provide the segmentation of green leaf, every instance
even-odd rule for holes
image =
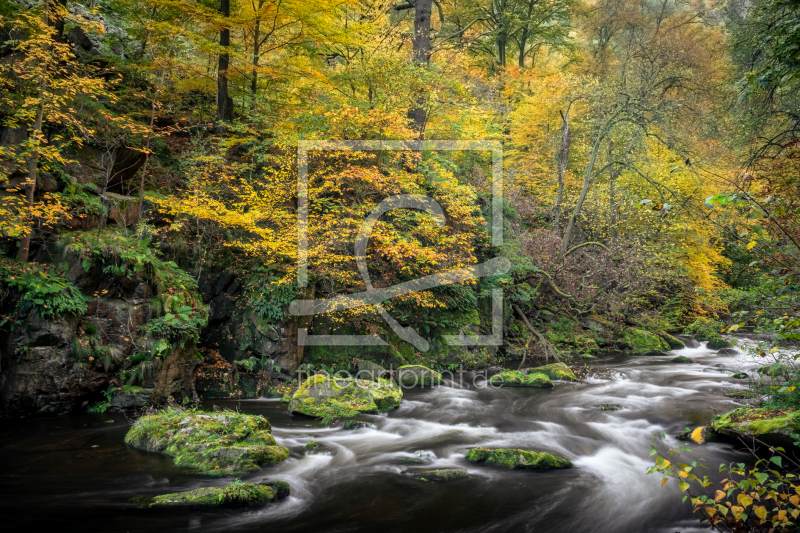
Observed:
[[[775,457],[771,457],[770,460],[772,462],[780,467],[782,466],[781,457],[777,456],[773,456]]]

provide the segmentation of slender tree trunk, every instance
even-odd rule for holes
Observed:
[[[412,56],[413,62],[417,65],[425,67],[428,65],[431,51],[431,43],[430,39],[431,27],[431,14],[432,0],[416,0],[414,5],[415,11],[413,46],[413,52]],[[423,139],[425,126],[427,121],[426,111],[424,105],[425,100],[424,95],[420,94],[417,98],[417,107],[409,110],[408,116],[413,122],[414,128],[418,135],[418,139]]]
[[[569,110],[568,108],[566,114],[562,114],[562,119],[561,140],[559,152],[558,167],[557,171],[558,185],[556,200],[555,213],[554,230],[556,233],[559,229],[560,222],[561,206],[563,198],[564,182],[564,176],[568,165],[569,159],[570,139],[571,137],[569,123]]]
[[[228,72],[230,61],[230,56],[228,50],[230,46],[230,29],[226,27],[220,30],[220,39],[219,43],[222,49],[219,55],[218,72],[218,107],[217,120],[220,124],[217,127],[217,131],[221,132],[225,130],[224,124],[232,122],[233,114],[233,103],[228,90]],[[230,15],[230,0],[220,0],[220,5],[219,12],[227,19]]]
[[[149,160],[151,139],[153,134],[154,122],[156,107],[155,97],[151,104],[151,114],[148,135],[146,141],[146,147],[145,160],[143,165],[140,183],[139,202],[139,211],[137,223],[141,223],[143,212],[145,185],[146,176]]]
[[[611,232],[610,230],[612,244],[616,242],[617,234],[617,223],[615,199],[615,182],[620,173],[619,170],[612,166],[609,170],[610,174],[609,193],[609,204],[610,220]]]
[[[26,197],[29,208],[32,212],[34,205],[34,197],[38,182],[39,144],[42,138],[43,106],[44,97],[47,85],[47,64],[41,66],[40,77],[37,90],[38,101],[32,130],[29,139],[32,144],[31,156],[28,161],[28,178],[26,188]],[[28,262],[31,240],[34,229],[33,224],[29,231],[21,238],[18,259],[23,262]],[[49,27],[49,0],[45,0],[43,16],[44,27]]]
[[[255,109],[255,103],[258,86],[258,69],[260,58],[260,19],[255,19],[254,36],[254,46],[252,60],[251,94],[252,104],[252,108]]]

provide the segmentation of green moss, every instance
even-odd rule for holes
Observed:
[[[150,507],[177,506],[216,506],[259,503],[272,501],[278,498],[276,489],[269,486],[250,483],[242,483],[237,481],[226,487],[208,487],[185,492],[171,493],[157,496],[145,502]]]
[[[292,397],[289,410],[296,413],[321,418],[327,423],[336,419],[352,417],[360,413],[377,412],[384,412],[398,407],[402,399],[402,390],[390,380],[380,379],[376,381],[358,380],[351,378],[332,379],[323,374],[317,374],[306,379]]]
[[[551,379],[565,381],[579,381],[571,369],[565,363],[554,363],[547,365],[528,369],[528,373],[541,373]]]
[[[170,408],[156,414],[142,417],[130,428],[124,441],[133,447],[149,451],[166,453],[174,458],[176,465],[192,467],[207,475],[236,475],[257,471],[260,467],[276,464],[288,458],[289,452],[285,447],[277,446],[268,421],[263,416],[242,414],[229,411],[211,412],[175,410]]]
[[[759,435],[776,434],[787,435],[800,431],[800,410],[777,412],[764,408],[751,408],[743,407],[716,417],[710,423],[711,428],[722,433],[738,432],[750,435]]]
[[[310,441],[304,445],[303,448],[304,451],[308,451],[313,449],[319,446],[319,442],[315,441]]]
[[[443,379],[441,375],[427,367],[419,365],[405,365],[398,368],[398,381],[405,386],[412,386],[419,385],[426,386],[439,385],[443,383]]]
[[[729,347],[729,343],[720,337],[716,337],[709,339],[706,345],[706,348],[716,350]]]
[[[678,356],[670,360],[671,363],[692,363],[693,361],[689,358],[685,356]]]
[[[426,481],[432,481],[443,482],[467,479],[470,477],[468,472],[464,469],[460,468],[449,468],[445,469],[411,470],[407,470],[401,473],[407,475],[419,480]]]
[[[660,338],[664,340],[672,350],[685,349],[685,344],[681,341],[673,336],[663,331],[658,334]]]
[[[637,328],[627,328],[623,334],[622,341],[630,346],[631,350],[634,355],[641,355],[660,354],[670,350],[669,344],[656,334]]]
[[[290,495],[290,486],[287,482],[281,481],[272,481],[274,482],[263,483],[262,485],[273,488],[276,492],[276,496],[278,499],[282,499]]]
[[[466,453],[466,459],[471,462],[502,466],[513,469],[545,469],[568,468],[573,464],[567,459],[549,454],[550,453],[515,449],[488,449],[479,447],[471,449]]]
[[[550,379],[545,375],[541,373],[525,374],[527,373],[516,371],[503,371],[491,377],[489,383],[493,386],[509,386],[543,388],[552,388],[554,385]]]

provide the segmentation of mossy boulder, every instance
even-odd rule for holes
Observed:
[[[693,363],[692,359],[689,358],[685,356],[678,356],[668,361],[671,363]]]
[[[639,328],[628,328],[623,332],[622,341],[633,355],[659,355],[670,350],[670,345],[658,335]]]
[[[565,363],[555,363],[547,365],[533,368],[527,370],[528,373],[539,373],[543,374],[552,380],[571,381],[575,382],[579,380],[571,369]]]
[[[729,343],[720,337],[714,337],[709,339],[706,345],[706,348],[714,350],[717,350],[729,347]]]
[[[398,368],[398,382],[404,386],[411,386],[420,385],[424,386],[441,385],[444,381],[441,375],[427,367],[419,365],[406,365]]]
[[[658,333],[660,338],[666,342],[669,347],[673,350],[684,349],[686,346],[684,342],[671,335],[668,333],[662,331]]]
[[[767,437],[772,436],[789,437],[791,433],[797,433],[800,429],[800,410],[773,410],[766,408],[754,408],[742,407],[725,414],[714,417],[709,426],[719,433],[726,435],[733,435],[739,433],[751,436]]]
[[[252,483],[245,483],[235,482],[226,487],[209,487],[188,491],[166,494],[147,499],[138,500],[149,507],[194,506],[208,507],[217,506],[250,504],[271,502],[279,498],[278,492],[274,487]],[[285,486],[288,492],[288,484],[282,482]]]
[[[555,386],[550,379],[545,375],[540,373],[527,374],[523,372],[510,370],[501,372],[491,377],[488,383],[493,386],[507,386],[545,388],[551,388]]]
[[[125,442],[135,448],[155,452],[163,452],[173,457],[176,465],[191,467],[206,475],[238,475],[256,471],[261,467],[276,464],[288,458],[289,452],[287,448],[276,445],[269,422],[263,416],[242,414],[230,411],[210,412],[181,410],[169,408],[161,412],[139,418],[127,433]]]
[[[392,381],[379,378],[375,381],[349,378],[331,378],[321,373],[307,378],[293,395],[289,407],[290,412],[321,418],[326,422],[339,418],[351,417],[361,413],[373,413],[387,411],[398,407],[402,398],[402,390]]]
[[[273,488],[276,492],[276,496],[279,500],[289,496],[291,492],[290,486],[287,482],[283,481],[274,481],[272,482],[262,483],[261,485]]]
[[[388,377],[389,371],[382,366],[371,361],[363,360],[359,360],[357,363],[357,371],[356,378],[363,379],[376,380],[380,378]]]
[[[478,447],[469,450],[466,454],[466,459],[471,462],[476,463],[483,463],[491,465],[502,466],[512,469],[551,469],[568,468],[573,466],[569,460],[543,452],[515,449],[490,449]]]
[[[470,477],[467,471],[461,468],[445,468],[441,469],[423,469],[407,470],[401,473],[422,481],[430,481],[441,482],[454,481],[463,479],[467,479]]]

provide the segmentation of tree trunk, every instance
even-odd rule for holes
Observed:
[[[217,127],[217,132],[223,132],[225,129],[224,124],[232,122],[233,114],[233,103],[228,90],[228,72],[230,60],[228,49],[230,45],[230,29],[226,27],[220,30],[220,39],[219,43],[222,49],[219,55],[218,74],[218,110],[217,119],[220,124]],[[230,15],[230,0],[220,0],[220,5],[219,12],[227,19]]]
[[[252,60],[251,94],[252,104],[252,108],[255,109],[255,102],[258,85],[258,68],[260,57],[259,53],[260,51],[260,19],[255,19],[254,36],[254,46]]]
[[[615,243],[617,236],[617,223],[615,199],[615,182],[620,173],[619,170],[612,166],[609,170],[610,174],[609,193],[609,204],[611,235],[611,239],[612,243]]]
[[[556,198],[555,219],[553,228],[556,233],[559,229],[560,221],[560,211],[563,198],[564,182],[564,176],[569,160],[570,138],[569,115],[569,110],[568,108],[566,114],[562,114],[562,125],[561,134],[562,132],[559,154],[557,174],[558,182],[558,189]]]
[[[37,90],[38,102],[36,108],[36,112],[32,131],[29,137],[29,143],[33,143],[30,157],[28,161],[28,178],[26,186],[26,197],[29,209],[32,211],[34,206],[34,197],[38,182],[39,143],[41,142],[42,135],[43,113],[43,102],[46,89],[46,82],[47,78],[46,65],[44,65],[41,72]],[[23,262],[27,262],[29,256],[31,239],[34,231],[33,224],[29,230],[22,238],[18,254],[18,259]],[[43,15],[43,22],[45,27],[49,26],[49,1],[45,0]]]
[[[432,0],[416,0],[414,5],[415,11],[413,46],[413,50],[412,59],[414,64],[425,67],[428,65],[431,51],[431,43],[430,39],[431,25],[431,12]],[[417,107],[409,110],[408,116],[413,122],[413,126],[418,135],[418,139],[423,139],[427,118],[424,106],[425,96],[420,94],[417,98]]]

